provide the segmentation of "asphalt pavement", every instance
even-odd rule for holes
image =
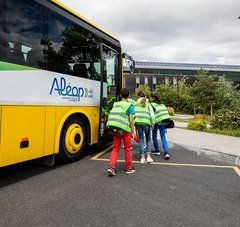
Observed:
[[[116,177],[108,177],[106,172],[108,165],[109,151],[92,160],[101,151],[95,148],[77,162],[66,165],[57,164],[52,168],[35,165],[30,162],[1,169],[0,174],[0,226],[133,226],[239,226],[240,220],[240,192],[240,177],[233,167],[211,159],[206,155],[199,156],[195,153],[177,146],[172,147],[170,160],[166,161],[162,157],[154,156],[154,164],[139,164],[139,153],[138,144],[134,143],[133,148],[133,156],[136,173],[129,175],[125,173],[123,152],[120,153]]]

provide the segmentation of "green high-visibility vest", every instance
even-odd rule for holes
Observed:
[[[128,98],[127,101],[133,105],[135,105],[136,101],[132,99]]]
[[[147,102],[145,107],[142,107],[140,103],[136,102],[134,106],[135,113],[135,117],[134,121],[136,125],[137,124],[150,125],[151,127],[151,117],[148,106],[149,105]]]
[[[107,127],[111,126],[119,128],[130,133],[131,131],[130,123],[129,121],[129,117],[126,113],[129,108],[132,105],[128,102],[121,101],[119,102],[115,102],[111,111],[110,111],[107,123]]]
[[[163,104],[151,103],[151,104],[155,110],[155,122],[158,123],[162,121],[162,120],[169,119],[170,117],[170,115],[169,115],[167,107]]]

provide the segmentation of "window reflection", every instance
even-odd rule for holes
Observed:
[[[1,14],[1,24],[2,22],[0,37],[1,46],[2,51],[1,60],[10,62],[12,63],[26,65],[41,68],[43,67],[42,63],[44,58],[42,49],[45,48],[41,45],[41,41],[45,36],[44,26],[45,20],[45,8],[42,6],[34,2],[31,4],[25,0],[21,1],[13,0],[7,1],[1,1],[0,7],[2,7],[1,12],[6,12],[3,14]],[[3,6],[5,8],[3,11]]]
[[[116,88],[117,68],[117,63],[116,65],[117,60],[117,56],[116,52],[112,50],[105,46],[103,46],[103,57],[102,55],[103,61],[103,93],[102,104],[101,127],[101,135],[103,136],[104,133],[106,129],[106,124],[109,113],[112,108],[114,103],[116,100]]]
[[[100,52],[100,40],[95,35],[68,19],[56,13],[34,1],[32,1],[30,5],[28,0],[2,0],[0,4],[0,19],[1,17],[0,26],[0,60],[22,65],[30,66],[41,69],[45,69],[56,72],[101,81]],[[4,14],[2,13],[5,6]]]

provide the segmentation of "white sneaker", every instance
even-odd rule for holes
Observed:
[[[153,162],[153,160],[149,154],[147,157],[147,163],[149,163]]]
[[[144,164],[145,162],[145,157],[144,156],[140,158],[142,159],[140,160],[141,164]]]
[[[156,151],[152,151],[152,155],[155,155],[160,156],[161,155],[160,152]]]
[[[164,153],[164,159],[169,160],[170,157],[168,153]]]

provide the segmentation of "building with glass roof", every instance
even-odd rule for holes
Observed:
[[[204,64],[182,63],[159,62],[143,61],[135,61],[135,73],[126,75],[126,87],[133,93],[137,87],[141,85],[146,84],[154,91],[157,85],[163,83],[172,84],[174,87],[181,78],[185,78],[188,83],[192,83],[195,79],[195,75],[197,75],[197,71],[201,69],[207,70],[209,75],[225,76],[226,80],[234,82],[236,84],[240,84],[240,65],[233,65],[211,64]]]

